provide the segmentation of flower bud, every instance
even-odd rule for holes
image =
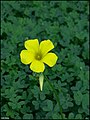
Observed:
[[[40,89],[42,92],[43,86],[44,76],[42,72],[39,76],[39,79]]]

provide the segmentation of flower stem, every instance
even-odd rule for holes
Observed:
[[[46,79],[54,92],[56,97],[56,99],[58,103],[60,110],[62,120],[63,119],[64,119],[62,111],[62,107],[61,107],[59,98],[56,91],[54,87],[48,79],[46,77]]]

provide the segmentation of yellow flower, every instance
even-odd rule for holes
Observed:
[[[26,50],[22,50],[20,54],[21,62],[24,64],[30,64],[30,69],[35,72],[39,73],[44,71],[45,67],[44,63],[51,67],[55,65],[58,58],[56,55],[56,54],[50,52],[48,52],[54,48],[54,47],[53,43],[49,40],[45,40],[40,43],[40,46],[39,43],[38,39],[32,39],[34,40],[29,40],[25,41],[24,45],[25,45]]]

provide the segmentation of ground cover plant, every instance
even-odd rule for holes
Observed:
[[[89,7],[88,1],[2,1],[1,4],[1,117],[8,117],[14,119],[62,119],[58,103],[56,99],[55,94],[49,83],[50,82],[54,88],[58,97],[59,97],[59,101],[62,107],[62,111],[64,119],[89,119],[89,37],[88,33],[89,25],[88,23]],[[28,39],[37,39],[40,41],[50,39],[53,43],[55,47],[52,51],[59,57],[55,66],[51,68],[46,64],[44,74],[44,84],[42,92],[41,92],[39,87],[39,83],[37,79],[36,73],[34,73],[30,70],[28,65],[22,64],[20,60],[20,53],[23,48],[24,50],[24,42]]]

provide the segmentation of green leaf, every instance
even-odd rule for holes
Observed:
[[[78,91],[74,93],[74,99],[77,105],[80,105],[81,104],[83,95],[82,94],[80,91]]]
[[[43,100],[47,97],[45,95],[42,91],[40,94],[40,99]]]
[[[88,113],[89,115],[89,95],[88,94],[84,94],[82,100],[82,107],[87,115]]]
[[[32,101],[32,103],[35,107],[36,110],[40,109],[39,108],[39,102],[37,101]]]
[[[23,117],[23,119],[33,119],[33,115],[31,114],[25,114]]]
[[[53,113],[52,118],[55,119],[60,119],[61,117],[59,113]]]
[[[46,106],[45,106],[42,108],[44,112],[45,111],[52,111],[53,109],[53,104],[51,100],[46,100]]]
[[[72,113],[69,113],[68,119],[74,119],[74,113],[70,112]]]
[[[81,114],[77,114],[75,117],[75,119],[82,119],[82,115]]]

